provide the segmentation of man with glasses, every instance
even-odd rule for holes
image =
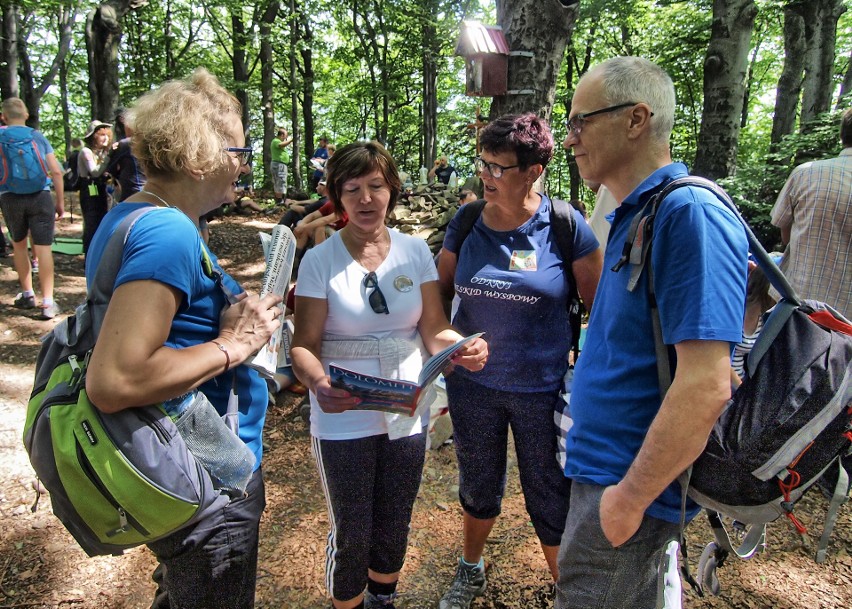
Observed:
[[[649,260],[633,292],[628,290],[632,264],[617,270],[630,223],[651,196],[671,180],[688,175],[685,165],[672,162],[668,146],[675,110],[674,88],[668,75],[652,62],[636,57],[618,57],[593,67],[579,82],[572,100],[565,148],[572,148],[582,178],[605,185],[620,204],[614,213],[600,281],[582,355],[575,370],[570,406],[573,425],[568,434],[565,474],[572,482],[569,511],[559,553],[559,575],[555,605],[558,609],[661,607],[667,548],[679,536],[681,489],[675,480],[700,453],[730,394],[730,351],[741,338],[747,267],[747,240],[738,219],[708,190],[692,187],[678,188],[661,203],[655,220]],[[649,269],[652,273],[664,340],[676,362],[673,381],[664,399],[659,385],[648,289]],[[690,502],[685,515],[693,518],[698,508]]]

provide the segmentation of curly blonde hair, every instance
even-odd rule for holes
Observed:
[[[241,106],[237,99],[220,84],[217,78],[203,68],[198,68],[186,79],[169,81],[140,97],[126,113],[126,122],[133,130],[132,151],[149,177],[158,176],[166,177],[185,171],[199,171],[203,174],[213,173],[227,163],[224,148],[228,146],[230,119],[233,115],[240,116]]]

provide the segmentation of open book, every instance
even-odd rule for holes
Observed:
[[[413,416],[419,403],[420,398],[426,395],[425,389],[445,370],[454,355],[469,342],[482,335],[484,333],[477,333],[466,337],[432,356],[424,364],[417,382],[412,382],[385,378],[356,372],[333,363],[329,364],[329,374],[332,386],[343,389],[363,401],[354,408],[360,410],[373,410]]]
[[[295,255],[295,238],[289,227],[277,224],[272,230],[271,237],[261,232],[261,239],[266,259],[266,269],[263,277],[260,298],[272,293],[285,297],[289,286]],[[277,368],[291,365],[290,356],[290,335],[284,322],[284,315],[282,311],[280,327],[270,338],[267,344],[248,362],[249,366],[256,369],[266,378],[272,378]]]

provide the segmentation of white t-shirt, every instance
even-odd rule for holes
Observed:
[[[371,291],[364,287],[364,279],[368,271],[352,258],[338,233],[306,253],[300,265],[296,296],[324,299],[328,304],[328,313],[324,329],[325,333],[344,336],[358,337],[418,339],[417,328],[422,312],[421,284],[437,280],[437,271],[429,248],[423,240],[390,229],[391,243],[387,257],[376,270],[379,287],[387,302],[389,314],[376,314],[369,305],[368,296]],[[311,393],[311,434],[317,438],[338,440],[359,438],[388,433],[385,413],[370,411],[352,411],[336,414],[324,413],[317,404],[315,396]],[[371,375],[382,375],[378,358],[338,360],[334,363]],[[422,366],[424,353],[420,356],[414,355],[405,361],[392,377],[416,382]],[[426,423],[425,418],[420,425],[412,426],[412,436]],[[332,359],[323,358],[322,363],[326,370]]]

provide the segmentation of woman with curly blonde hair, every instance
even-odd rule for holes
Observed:
[[[244,362],[264,344],[279,325],[280,297],[249,295],[222,269],[199,235],[199,217],[232,200],[234,182],[249,169],[251,148],[246,148],[239,104],[206,70],[200,69],[184,80],[170,81],[141,97],[126,115],[134,134],[132,148],[148,177],[145,188],[114,207],[106,216],[92,242],[86,262],[86,281],[91,282],[111,235],[128,215],[142,207],[159,207],[138,217],[127,236],[120,270],[85,381],[92,401],[108,412],[160,402],[180,425],[180,415],[202,403],[210,417],[227,414],[229,402],[238,401],[238,437],[228,437],[249,460],[237,489],[212,478],[222,497],[197,523],[148,545],[161,563],[153,576],[159,587],[152,608],[194,607],[240,609],[254,607],[259,520],[266,503],[260,465],[262,453],[261,435],[267,409],[267,384]]]

